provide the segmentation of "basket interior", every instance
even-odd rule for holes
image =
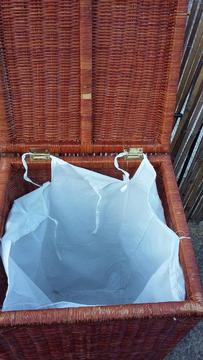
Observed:
[[[4,231],[5,225],[8,214],[13,204],[14,200],[36,189],[36,186],[23,180],[24,169],[22,166],[20,158],[16,161],[12,161],[11,165],[9,179],[6,189],[4,209],[1,219],[1,228],[3,233]],[[118,178],[122,178],[121,172],[115,169],[112,159],[105,161],[105,164],[97,158],[94,163],[90,158],[85,162],[77,158],[73,158],[70,162],[78,166],[81,166],[97,172]],[[41,163],[37,162],[29,162],[29,177],[37,183],[41,184],[50,180],[50,162],[45,162]],[[158,191],[163,203],[166,221],[170,227],[172,224],[167,206],[167,202],[165,200],[166,196],[164,188],[161,163],[157,162],[157,161],[153,164],[153,160],[151,161],[157,171],[157,181]],[[1,261],[0,266],[0,306],[2,305],[5,295],[7,287],[7,278]],[[121,166],[129,172],[132,177],[139,165],[139,161],[125,162],[121,160]]]

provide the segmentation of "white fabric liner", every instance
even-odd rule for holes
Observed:
[[[121,180],[75,166],[53,156],[51,164],[51,182],[47,182],[37,189],[15,200],[7,221],[5,234],[2,239],[2,259],[8,279],[8,287],[3,306],[3,311],[61,307],[73,307],[97,305],[159,302],[168,301],[180,301],[185,299],[185,290],[183,273],[179,261],[179,237],[166,225],[162,205],[156,188],[156,172],[145,155],[131,180],[127,172],[119,168],[117,159],[126,154],[122,153],[115,158],[114,165],[123,172],[123,180]],[[27,174],[26,154],[23,155],[23,163],[26,169],[24,177],[26,181],[32,181]]]

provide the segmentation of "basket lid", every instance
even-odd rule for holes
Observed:
[[[64,1],[48,0],[31,1],[15,0],[2,0],[0,9],[1,43],[0,124],[1,137],[0,150],[6,152],[23,152],[32,148],[47,149],[52,152],[64,153],[79,152],[111,152],[118,151],[126,147],[142,146],[146,152],[165,152],[169,150],[170,135],[173,121],[173,115],[186,12],[186,0],[128,0],[124,1],[94,0],[68,0]]]

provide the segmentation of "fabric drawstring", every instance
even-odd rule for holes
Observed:
[[[125,181],[129,180],[129,173],[123,169],[119,167],[118,160],[118,158],[124,157],[124,156],[128,155],[128,152],[126,151],[123,152],[118,154],[114,159],[114,166],[115,166],[117,170],[121,171],[123,174],[123,180]],[[26,160],[26,156],[32,155],[32,153],[26,153],[22,155],[22,163],[24,167],[25,171],[24,175],[23,176],[25,181],[29,182],[37,186],[38,187],[42,186],[38,184],[31,180],[28,175],[28,166]],[[49,157],[52,158],[52,156]]]
[[[25,169],[24,177],[23,175],[25,181],[29,182],[37,186],[38,187],[42,186],[32,181],[28,176],[28,166],[26,160],[26,156],[32,155],[32,153],[26,153],[22,155],[22,163]],[[55,226],[54,234],[54,238],[56,239],[56,235],[58,223],[58,221],[50,216],[48,216],[48,220],[49,219],[54,222]],[[61,255],[58,250],[56,240],[55,243],[56,252],[60,260],[62,259]],[[51,158],[53,157],[51,156],[50,156]]]
[[[95,227],[94,231],[93,229],[93,234],[96,234],[98,230],[100,221],[100,212],[99,210],[102,197],[98,190],[94,185],[93,187],[98,196],[98,199],[96,207]],[[114,164],[115,168],[123,173],[123,179],[124,181],[128,181],[129,179],[129,173],[123,169],[119,167],[118,160],[118,158],[121,158],[129,154],[127,153],[129,152],[125,151],[120,153],[114,158]],[[22,155],[22,163],[24,167],[25,171],[24,175],[23,176],[25,181],[29,182],[38,187],[42,186],[38,184],[31,180],[28,175],[28,165],[26,160],[26,156],[32,155],[32,153],[26,153]],[[55,219],[49,218],[54,221],[57,228],[57,223]],[[125,190],[125,187],[124,187],[120,190],[123,191]]]
[[[50,216],[48,216],[49,219],[54,222],[55,226],[54,236],[56,239],[56,230],[58,225],[58,221]]]
[[[100,219],[100,213],[99,209],[102,198],[102,197],[98,190],[95,189],[96,193],[97,193],[98,197],[96,208],[96,213],[95,224],[95,228],[92,233],[95,234],[97,233],[99,227]]]
[[[25,171],[24,175],[23,176],[24,180],[33,184],[37,186],[38,187],[40,187],[40,185],[31,180],[28,176],[28,166],[26,160],[26,156],[32,155],[32,153],[26,153],[22,155],[22,163],[24,167]]]
[[[54,242],[56,253],[60,261],[62,260],[62,256],[58,248],[57,239],[57,235],[56,237],[57,233],[58,221],[50,216],[48,216],[48,220],[49,219],[54,222],[55,226],[54,235]]]
[[[183,236],[179,237],[179,240],[183,239],[187,239],[191,240],[191,237],[186,236]]]
[[[99,227],[100,221],[100,210],[99,210],[102,198],[101,194],[100,193],[96,187],[94,185],[90,184],[93,188],[98,196],[97,204],[96,205],[96,211],[95,224],[95,228],[92,233],[95,234],[97,233]],[[125,156],[128,155],[128,152],[126,151],[123,152],[118,154],[114,159],[114,166],[123,173],[123,179],[124,181],[128,181],[129,179],[129,173],[121,168],[119,166],[118,161],[117,159]],[[121,191],[125,191],[126,184],[125,186],[121,188]]]
[[[114,166],[115,166],[117,170],[121,171],[123,174],[123,179],[124,181],[128,181],[129,179],[129,173],[121,168],[119,166],[118,162],[118,158],[121,158],[128,155],[128,153],[129,152],[125,151],[121,153],[120,153],[117,155],[116,156],[114,159]]]

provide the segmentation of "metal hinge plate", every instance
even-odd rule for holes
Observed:
[[[30,160],[34,161],[36,160],[40,161],[38,160],[50,160],[50,154],[48,150],[45,150],[37,151],[33,149],[31,149],[30,152]]]
[[[126,155],[126,160],[135,159],[142,159],[143,157],[143,148],[128,148],[130,149],[126,150],[128,153],[127,157]]]

